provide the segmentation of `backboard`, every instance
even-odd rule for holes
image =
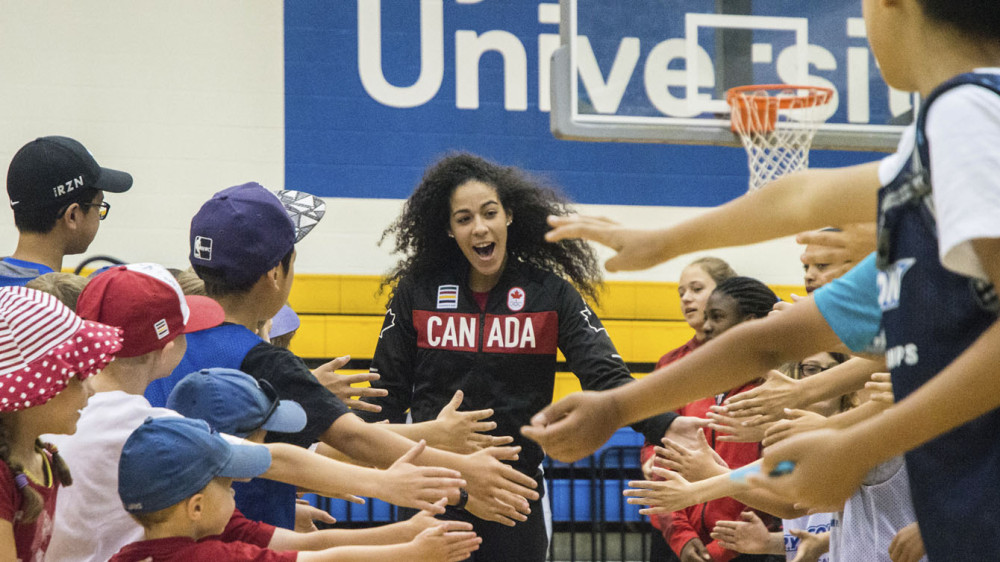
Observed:
[[[725,92],[732,87],[754,84],[802,84],[834,88],[834,99],[812,144],[813,148],[893,151],[903,127],[912,122],[917,96],[891,89],[882,80],[867,42],[860,0],[812,2],[793,0],[560,0],[560,47],[552,58],[551,130],[558,139],[722,145],[739,146],[741,141],[731,132]]]

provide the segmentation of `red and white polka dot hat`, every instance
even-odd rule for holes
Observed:
[[[120,329],[82,319],[50,294],[22,287],[1,287],[0,292],[0,412],[21,410],[45,403],[64,389],[72,375],[83,380],[97,373],[107,365],[121,347]]]

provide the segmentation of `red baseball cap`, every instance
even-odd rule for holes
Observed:
[[[162,348],[180,334],[202,330],[222,324],[225,315],[221,306],[211,298],[199,296],[185,296],[173,276],[161,265],[150,263],[137,263],[110,268],[91,279],[80,294],[76,313],[82,318],[121,328],[123,332],[123,345],[117,357],[136,357]]]

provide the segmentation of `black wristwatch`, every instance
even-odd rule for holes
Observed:
[[[460,496],[458,502],[454,507],[457,509],[464,509],[468,502],[469,497],[467,492],[465,488],[460,488]]]

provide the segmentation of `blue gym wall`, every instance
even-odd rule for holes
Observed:
[[[563,187],[570,197],[579,203],[663,206],[716,206],[741,194],[746,190],[747,170],[742,148],[561,141],[549,132],[549,115],[538,106],[538,36],[558,33],[558,25],[538,23],[538,2],[529,0],[486,1],[472,4],[444,1],[444,75],[437,93],[427,102],[411,108],[390,107],[373,98],[362,85],[358,67],[358,3],[353,1],[291,0],[284,2],[286,183],[330,197],[405,198],[419,179],[423,169],[438,156],[452,150],[465,150],[544,174]],[[501,30],[517,35],[527,54],[527,110],[508,110],[504,108],[503,66],[500,54],[487,52],[480,60],[480,101],[478,109],[456,108],[455,32],[459,30],[486,31]],[[382,70],[387,81],[399,87],[414,84],[420,72],[419,2],[382,1]],[[812,156],[812,166],[835,166],[870,161],[880,156],[872,153],[817,151]]]

